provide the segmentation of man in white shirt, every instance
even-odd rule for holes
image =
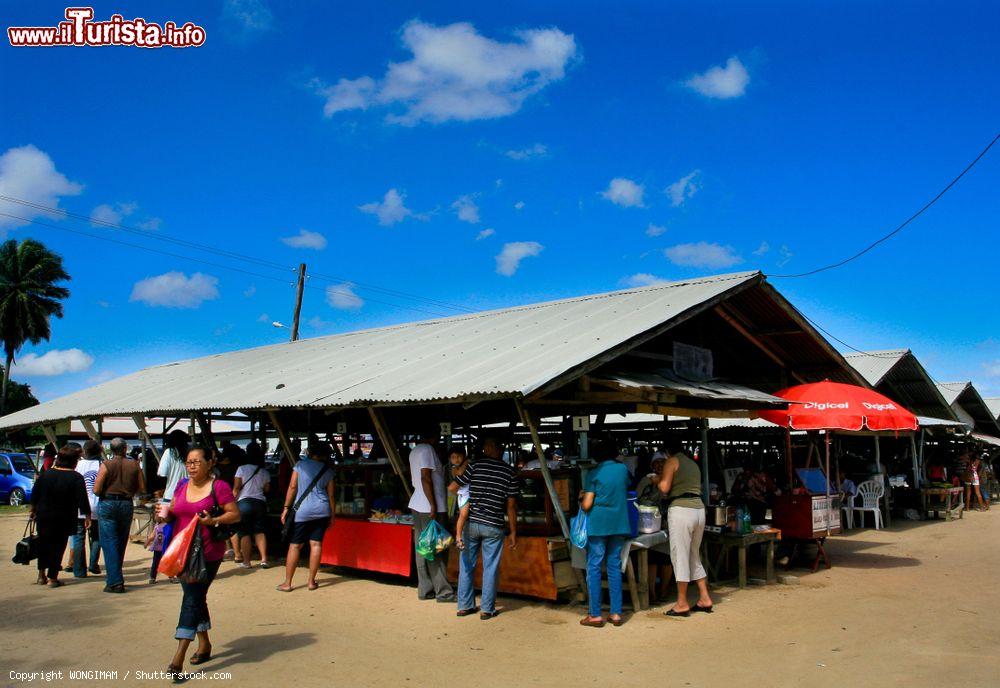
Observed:
[[[99,541],[98,522],[97,518],[91,519],[91,526],[88,533],[84,526],[85,520],[81,517],[78,522],[77,531],[72,540],[72,556],[74,577],[86,577],[88,573],[99,575],[101,570],[98,564],[101,550]],[[87,440],[83,448],[83,458],[77,462],[76,471],[83,475],[92,515],[97,513],[98,498],[94,495],[94,484],[102,459],[102,447],[100,443],[94,440]],[[90,547],[89,568],[87,564],[86,547],[85,542],[89,539]]]
[[[158,476],[166,478],[166,485],[163,492],[162,501],[169,503],[179,482],[187,476],[185,462],[189,436],[181,430],[175,430],[165,437],[164,448],[157,472]]]
[[[423,531],[432,520],[436,520],[445,528],[446,498],[444,469],[434,447],[438,439],[438,428],[427,429],[421,434],[421,441],[410,451],[409,460],[413,492],[408,505],[413,515],[414,542],[416,546]],[[456,600],[453,589],[447,579],[446,570],[446,554],[437,555],[431,562],[415,551],[415,559],[418,582],[418,599],[435,599],[441,603],[452,603]]]

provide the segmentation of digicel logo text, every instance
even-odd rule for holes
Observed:
[[[849,409],[849,402],[808,402],[804,404],[804,409],[813,409],[822,411],[832,409]]]

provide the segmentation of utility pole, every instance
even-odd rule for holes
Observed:
[[[303,296],[306,267],[304,262],[299,265],[296,299],[293,318],[293,322],[291,330],[291,342],[297,341],[299,332],[300,316]]]

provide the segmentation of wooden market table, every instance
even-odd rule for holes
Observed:
[[[937,519],[941,511],[945,512],[947,521],[951,521],[956,513],[961,520],[964,512],[963,487],[952,487],[948,488],[921,488],[922,511],[928,517],[932,512]],[[953,505],[953,498],[957,498],[957,504]]]
[[[719,554],[713,563],[709,556],[703,557],[709,572],[717,582],[722,564],[728,561],[728,555],[735,548],[738,552],[738,584],[741,589],[747,587],[747,552],[750,547],[756,545],[766,545],[766,580],[768,584],[774,584],[776,580],[774,565],[776,543],[781,537],[781,530],[771,529],[763,532],[753,532],[748,534],[726,533],[717,533],[706,530],[703,537],[706,556],[708,545],[720,545],[720,550]]]

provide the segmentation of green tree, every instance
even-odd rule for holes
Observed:
[[[10,369],[16,353],[27,341],[36,344],[51,337],[50,317],[63,317],[62,300],[69,296],[69,290],[57,284],[71,279],[63,267],[62,258],[39,242],[28,238],[20,242],[12,239],[0,244],[0,332],[6,357],[0,394],[0,416],[5,412],[8,382],[10,378]]]

